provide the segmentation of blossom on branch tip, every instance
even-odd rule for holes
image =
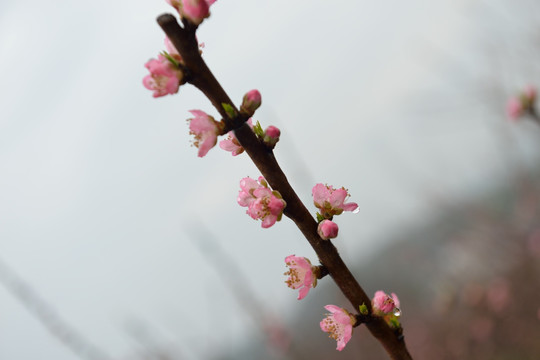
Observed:
[[[346,310],[334,305],[328,305],[324,308],[330,312],[320,323],[321,330],[325,332],[329,333],[329,337],[337,341],[337,350],[340,351],[344,348],[352,336],[353,327],[356,323],[356,318]]]
[[[396,294],[392,292],[391,297],[384,292],[379,290],[375,294],[372,300],[372,304],[374,311],[377,315],[381,315],[392,314],[396,311],[399,312],[400,303],[398,298]]]
[[[266,228],[271,227],[276,221],[280,221],[285,207],[286,203],[281,197],[280,193],[276,190],[272,191],[263,177],[262,176],[258,178],[258,182],[248,177],[244,178],[240,181],[240,185],[241,189],[238,196],[237,201],[242,207],[248,207],[246,213],[254,219],[258,219],[262,220],[261,227]]]
[[[308,293],[311,288],[315,288],[317,284],[317,267],[312,266],[308,258],[298,257],[294,255],[290,255],[285,258],[286,267],[289,267],[289,271],[285,272],[284,275],[288,275],[289,277],[285,282],[290,289],[300,289],[299,292],[298,300],[302,300]]]
[[[326,219],[330,219],[335,215],[339,215],[344,211],[354,211],[358,208],[358,204],[351,202],[346,204],[345,201],[349,196],[347,189],[343,188],[335,189],[331,186],[326,185],[319,183],[312,188],[312,193],[314,204],[320,211],[321,216]]]
[[[216,144],[218,135],[219,135],[221,126],[213,117],[200,110],[192,110],[190,111],[195,117],[188,119],[189,123],[190,134],[194,135],[193,145],[199,149],[198,154],[199,157],[204,157],[212,147]]]
[[[220,148],[221,148],[232,153],[232,156],[236,156],[244,152],[244,149],[240,144],[235,136],[233,131],[229,131],[227,139],[221,140],[219,144]],[[252,128],[253,128],[252,120],[251,118],[247,120],[248,125]]]
[[[320,237],[324,240],[332,239],[337,237],[338,233],[338,225],[335,223],[329,220],[324,219],[318,226],[318,230],[317,230]]]
[[[198,25],[206,18],[210,16],[209,7],[217,0],[165,0],[178,11],[183,18],[187,19],[194,24]]]
[[[183,77],[183,72],[172,62],[164,56],[160,54],[157,59],[151,59],[144,65],[149,71],[151,73],[143,78],[143,84],[148,90],[154,90],[153,97],[159,97],[178,92],[179,87]]]
[[[255,89],[253,89],[244,95],[242,103],[240,109],[241,112],[247,114],[248,116],[252,116],[256,110],[260,107],[261,103],[261,95],[259,91]]]

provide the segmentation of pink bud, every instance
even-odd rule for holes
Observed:
[[[261,104],[261,95],[258,90],[255,89],[250,91],[244,95],[242,104],[240,108],[240,111],[248,115],[248,116],[252,116],[254,114],[255,110],[259,108]]]
[[[280,131],[277,127],[273,126],[269,126],[265,131],[263,139],[263,141],[269,148],[273,149],[278,141],[280,136]]]
[[[209,12],[209,6],[213,1],[209,4],[209,2],[205,0],[182,0],[182,6],[180,10],[182,17],[186,18],[191,22],[198,25],[206,18],[210,15]]]
[[[323,220],[318,226],[318,233],[320,237],[324,240],[332,239],[337,237],[338,233],[338,225],[335,223],[329,220]]]
[[[391,297],[382,291],[377,291],[374,296],[372,300],[372,305],[375,312],[380,315],[384,315],[392,313],[395,309],[399,309],[400,303],[398,298],[396,294],[392,293]]]

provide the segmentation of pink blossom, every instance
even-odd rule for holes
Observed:
[[[340,351],[344,348],[352,336],[353,327],[357,320],[346,310],[333,305],[328,305],[324,307],[331,313],[319,323],[322,331],[329,333],[329,337],[337,341],[337,350]]]
[[[178,92],[179,86],[183,76],[183,72],[161,54],[159,54],[157,59],[151,59],[144,65],[151,73],[143,78],[143,84],[148,90],[154,90],[153,97],[159,97]]]
[[[348,203],[343,202],[349,197],[348,191],[345,188],[335,189],[331,186],[326,185],[319,183],[312,188],[312,194],[315,206],[320,209],[320,213],[325,219],[330,219],[335,215],[339,215],[344,211],[353,211],[357,209],[358,205],[352,202]]]
[[[318,233],[320,237],[324,240],[332,239],[337,237],[338,233],[338,225],[335,223],[329,220],[324,219],[318,226]]]
[[[506,110],[508,118],[512,120],[517,120],[521,115],[523,111],[521,100],[516,98],[512,98],[508,101],[507,105]]]
[[[199,149],[198,154],[199,158],[205,156],[208,152],[217,142],[217,136],[220,132],[220,125],[214,119],[203,111],[199,110],[192,110],[190,111],[195,117],[187,120],[190,122],[190,134],[194,135],[194,146]]]
[[[280,130],[276,127],[271,125],[265,130],[263,138],[263,141],[266,145],[272,149],[274,148],[280,137]]]
[[[294,255],[290,255],[285,258],[285,262],[289,269],[290,270],[283,275],[289,275],[289,278],[285,281],[288,287],[294,289],[300,289],[299,292],[298,300],[302,300],[308,293],[310,289],[316,287],[317,283],[317,277],[314,268],[308,259],[303,257],[298,257]]]
[[[210,6],[217,0],[180,0],[181,4],[178,7],[173,4],[171,4],[171,0],[166,0],[178,10],[182,17],[187,19],[194,24],[198,25],[206,18],[210,16],[209,10]],[[178,0],[172,0],[173,3],[178,3]]]
[[[281,219],[286,203],[281,197],[278,191],[272,191],[263,177],[260,176],[258,182],[248,177],[241,180],[240,185],[241,189],[238,196],[237,201],[241,206],[248,207],[246,213],[254,219],[258,219],[262,220],[261,227],[267,228],[275,224],[275,222],[281,220]]]
[[[372,300],[372,306],[376,313],[381,314],[388,314],[393,313],[396,308],[399,311],[400,302],[396,294],[392,293],[391,297],[382,291],[377,291],[374,296]]]
[[[244,149],[240,144],[235,136],[233,131],[229,131],[227,139],[221,140],[219,144],[220,148],[221,148],[232,153],[232,156],[236,156],[244,152]],[[247,120],[248,125],[252,128],[253,128],[252,120],[251,118]]]
[[[511,98],[508,102],[506,107],[506,111],[508,118],[512,120],[516,120],[528,113],[536,113],[534,108],[537,95],[537,91],[536,87],[529,85],[520,93],[518,97]]]
[[[255,89],[253,89],[244,95],[242,105],[241,103],[240,111],[245,113],[251,116],[254,114],[255,110],[259,108],[261,104],[261,95],[259,91]]]

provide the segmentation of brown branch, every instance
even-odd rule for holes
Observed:
[[[221,105],[224,103],[231,105],[238,113],[237,109],[209,69],[200,55],[195,36],[195,28],[181,28],[175,17],[169,14],[165,14],[158,17],[157,21],[181,55],[185,65],[189,72],[187,81],[203,92],[222,116],[228,128],[233,129],[238,140],[272,188],[280,192],[287,204],[284,214],[293,220],[318,255],[321,264],[325,266],[339,288],[357,311],[360,305],[365,304],[371,313],[371,301],[352,274],[341,258],[337,250],[330,241],[321,239],[317,232],[317,223],[292,188],[276,160],[272,151],[261,143],[240,114],[231,120]],[[407,349],[402,336],[397,335],[393,329],[381,318],[375,318],[365,325],[369,330],[382,344],[392,359],[401,360],[412,359]]]

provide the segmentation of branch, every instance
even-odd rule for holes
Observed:
[[[232,129],[240,143],[264,177],[274,190],[278,190],[287,204],[283,213],[294,222],[314,249],[321,263],[325,266],[337,285],[356,310],[364,303],[372,314],[370,299],[363,290],[341,258],[337,250],[330,241],[321,239],[317,232],[317,223],[292,188],[274,156],[273,152],[263,145],[245,122],[245,116],[241,115],[221,86],[215,78],[200,55],[195,35],[196,28],[180,27],[175,17],[169,14],[165,14],[158,17],[157,21],[168,37],[182,56],[185,66],[188,70],[187,82],[192,84],[205,94],[223,118],[227,128]],[[388,325],[382,318],[375,317],[365,325],[369,330],[382,344],[392,359],[399,360],[412,359],[406,347],[403,337]],[[238,116],[231,119],[222,106],[223,103],[229,104],[235,109]]]

